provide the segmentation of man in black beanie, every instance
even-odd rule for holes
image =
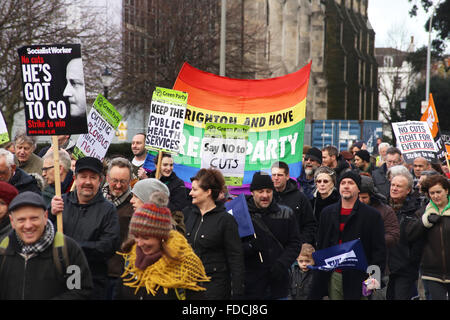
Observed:
[[[359,201],[358,197],[361,189],[361,177],[353,171],[348,171],[343,173],[339,181],[339,189],[341,198],[338,202],[323,209],[321,216],[317,237],[317,251],[352,240],[360,239],[365,253],[368,265],[377,265],[382,273],[384,271],[386,256],[383,221],[379,212],[375,209]],[[354,269],[336,269],[332,272],[315,270],[314,277],[310,299],[320,299],[324,296],[328,296],[332,300],[362,299],[362,282],[368,278],[366,272]]]
[[[355,153],[354,160],[355,165],[359,170],[361,172],[365,172],[370,174],[371,175],[374,168],[373,167],[370,161],[370,155],[368,151],[366,150],[360,150]]]
[[[264,172],[255,172],[250,186],[251,196],[247,196],[247,205],[255,232],[253,236],[242,238],[245,256],[245,299],[266,300],[284,299],[288,297],[290,284],[288,270],[298,255],[301,248],[297,221],[291,208],[279,204],[273,199],[274,185],[270,175]]]

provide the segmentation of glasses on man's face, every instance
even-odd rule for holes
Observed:
[[[326,179],[320,180],[320,179],[315,182],[319,184],[322,183],[326,184],[330,182],[330,181]]]
[[[51,169],[55,167],[53,166],[49,166],[51,167],[43,167],[42,170],[43,172]]]
[[[128,183],[128,181],[126,180],[110,179],[110,183],[112,184],[116,184],[114,185],[121,183],[119,184],[124,185]]]
[[[390,165],[400,165],[402,163],[400,159],[400,161],[394,160],[390,160],[385,162],[387,163],[385,164]]]

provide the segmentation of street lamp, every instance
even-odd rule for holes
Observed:
[[[225,72],[226,52],[226,0],[222,0],[221,3],[221,17],[220,38],[220,61],[219,59],[220,76],[225,76]]]
[[[404,118],[406,118],[405,116],[407,103],[406,99],[403,99],[399,101],[400,107],[401,116],[401,120],[403,121],[407,120]]]
[[[111,86],[113,81],[114,80],[111,72],[108,67],[105,67],[105,68],[101,76],[102,83],[104,88],[104,96],[107,100],[108,98],[108,90]]]

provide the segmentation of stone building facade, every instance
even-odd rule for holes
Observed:
[[[253,59],[246,59],[262,66],[261,71],[254,74],[256,78],[281,76],[297,70],[312,60],[312,66],[307,101],[306,121],[327,119],[378,120],[377,63],[374,56],[375,33],[368,20],[367,13],[368,0],[252,0],[246,7],[246,20],[248,24],[265,22],[259,30],[259,36],[265,38],[260,43],[260,48],[254,53]]]

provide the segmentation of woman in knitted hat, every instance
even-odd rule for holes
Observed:
[[[167,186],[170,192],[169,201],[168,207],[171,211],[173,218],[177,223],[177,230],[184,234],[185,231],[184,220],[182,213],[183,208],[189,204],[188,196],[188,192],[185,186],[184,181],[179,178],[174,171],[174,160],[170,153],[162,153],[162,156],[160,164],[160,171],[161,175],[159,180]],[[155,178],[156,174],[156,169],[149,174],[149,178]],[[158,163],[158,157],[154,157],[155,167]]]
[[[211,282],[205,283],[207,299],[222,300],[230,299],[233,292],[233,299],[244,295],[244,258],[241,240],[239,236],[237,223],[233,216],[227,212],[222,201],[218,201],[218,197],[225,184],[224,177],[218,169],[200,169],[192,179],[192,189],[190,193],[192,197],[192,205],[183,210],[186,228],[186,237],[193,248],[204,264],[207,275],[211,277]]]
[[[129,227],[129,240],[125,242],[119,254],[123,256],[125,269],[115,295],[115,299],[136,299],[140,300],[147,299],[176,299],[180,300],[191,299],[202,299],[205,288],[198,283],[209,281],[202,263],[182,234],[172,228],[170,211],[167,206],[169,200],[168,195],[163,192],[157,191],[152,193],[149,203],[143,204],[132,216]]]
[[[340,194],[336,188],[336,172],[328,167],[322,166],[317,169],[315,173],[314,178],[316,188],[313,199],[312,198],[311,203],[313,210],[314,216],[318,222],[319,221],[321,212],[323,208],[334,203],[338,202],[340,198]]]
[[[4,238],[4,237],[8,235],[11,229],[10,220],[7,214],[9,205],[18,193],[18,191],[15,187],[8,183],[0,180],[0,240]]]

